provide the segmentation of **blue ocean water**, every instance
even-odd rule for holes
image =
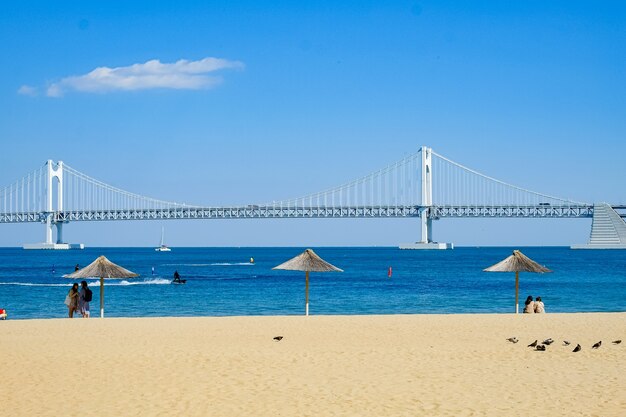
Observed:
[[[73,272],[75,264],[86,265],[100,255],[105,255],[112,261],[140,274],[140,278],[125,280],[109,280],[105,282],[105,311],[107,317],[267,315],[298,315],[304,312],[304,272],[271,270],[271,268],[302,252],[303,248],[175,248],[170,252],[156,252],[151,248],[90,248],[80,251],[28,251],[16,248],[1,248],[0,253],[0,308],[7,309],[10,319],[67,317],[67,309],[62,302],[73,281],[61,275]],[[313,248],[321,257],[346,271],[342,273],[310,273],[310,314],[403,314],[426,313],[508,313],[514,311],[514,273],[487,273],[482,270],[511,254],[513,248],[498,247],[482,248],[458,248],[446,251],[405,251],[394,248],[333,248]],[[520,273],[520,304],[528,295],[541,296],[548,312],[626,311],[626,251],[578,251],[557,247],[526,247],[521,249],[524,254],[555,271],[547,274]],[[97,280],[88,280],[95,296],[91,306],[92,316],[97,316],[99,309],[99,286]],[[170,285],[175,269],[188,281],[185,285]],[[388,267],[392,267],[392,278],[388,277]]]

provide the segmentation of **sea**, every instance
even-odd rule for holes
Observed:
[[[465,247],[439,251],[403,250],[392,247],[313,247],[318,255],[345,272],[310,273],[310,315],[429,314],[480,313],[514,313],[515,273],[489,273],[482,270],[509,256],[515,248],[554,272],[544,274],[520,273],[520,311],[527,296],[541,296],[547,312],[626,312],[626,250],[571,250],[565,247]],[[105,317],[116,317],[295,315],[303,315],[305,310],[305,272],[271,269],[300,253],[306,248],[243,247],[239,248],[175,248],[169,252],[157,252],[152,248],[92,248],[64,251],[24,250],[20,248],[0,248],[0,309],[6,309],[9,320],[59,318],[69,316],[64,299],[74,280],[62,277],[74,271],[75,265],[84,267],[101,255],[139,275],[138,279],[105,279]],[[99,281],[91,278],[88,282],[93,291],[92,317],[99,316]],[[171,283],[175,270],[187,283],[176,285]]]

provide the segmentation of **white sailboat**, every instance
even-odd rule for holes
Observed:
[[[162,227],[161,239],[160,246],[156,248],[155,247],[155,251],[164,252],[168,252],[172,250],[164,244],[164,227]]]

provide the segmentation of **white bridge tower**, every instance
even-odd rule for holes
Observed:
[[[47,160],[46,198],[45,229],[45,243],[25,244],[23,249],[84,249],[84,244],[69,244],[63,242],[63,221],[54,221],[54,217],[55,212],[63,212],[63,162],[61,161],[55,164],[52,160]],[[56,226],[57,233],[56,242],[53,242],[53,225]],[[57,180],[56,205],[54,199],[54,190],[55,180]]]
[[[409,244],[401,244],[399,249],[453,249],[453,243],[442,243],[434,242],[432,238],[432,219],[430,216],[430,211],[433,204],[432,169],[432,149],[423,145],[421,148],[421,207],[420,213],[421,227],[421,241]]]

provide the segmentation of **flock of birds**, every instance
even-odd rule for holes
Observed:
[[[538,339],[531,343],[527,347],[533,348],[537,351],[545,351],[547,346],[548,346],[555,342],[552,338],[548,338],[541,343],[542,344],[538,343]],[[516,337],[512,337],[505,340],[515,344],[520,341]],[[593,345],[591,349],[597,349],[601,347],[603,341],[599,341]],[[583,349],[578,343],[572,352],[578,352]],[[274,336],[273,340],[278,342],[282,340],[284,336]],[[568,341],[564,340],[563,342],[563,346],[568,346],[572,344]],[[614,340],[612,343],[616,345],[620,344],[623,340]]]
[[[541,343],[538,343],[538,339],[527,346],[533,348],[537,351],[545,351],[547,346],[548,346],[555,342],[552,338],[548,338]],[[520,341],[516,337],[512,337],[505,340],[515,344]],[[593,345],[591,349],[597,349],[601,347],[603,341],[599,341]],[[575,348],[574,348],[572,352],[578,352],[582,350],[581,344],[577,344]],[[568,346],[572,344],[568,341],[564,340],[563,342],[563,346]],[[616,345],[620,344],[623,340],[614,340],[612,343]]]

